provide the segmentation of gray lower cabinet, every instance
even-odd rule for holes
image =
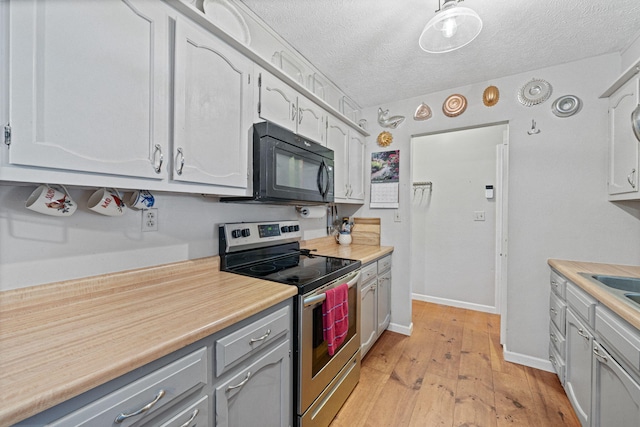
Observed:
[[[588,427],[591,409],[591,378],[592,350],[593,336],[581,320],[569,309],[566,314],[566,357],[565,380],[565,390],[582,425]]]
[[[292,302],[286,301],[133,371],[17,424],[19,426],[52,426],[56,427],[89,426],[113,427],[130,426],[194,427],[199,426],[259,426],[288,427],[293,422],[291,356]]]
[[[386,256],[366,265],[362,269],[361,306],[361,352],[362,358],[366,354],[380,336],[388,327],[390,323],[391,307],[391,255]]]

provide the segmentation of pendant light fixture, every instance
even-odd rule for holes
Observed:
[[[478,36],[482,28],[482,21],[476,12],[469,8],[465,7],[459,7],[458,3],[464,0],[444,0],[444,4],[436,11],[436,15],[427,23],[419,39],[419,46],[425,51],[431,53],[446,53],[460,48],[468,44]]]

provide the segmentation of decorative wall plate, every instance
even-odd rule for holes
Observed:
[[[485,106],[489,107],[493,106],[497,104],[499,100],[499,91],[497,87],[495,86],[489,86],[484,90],[483,95],[483,102]]]
[[[419,121],[423,121],[428,119],[432,117],[432,112],[430,108],[427,104],[423,103],[421,103],[417,108],[414,114],[414,120]]]
[[[385,147],[389,146],[392,142],[393,141],[393,137],[391,133],[387,131],[384,131],[379,134],[377,138],[377,142],[379,146]]]
[[[442,109],[444,114],[449,117],[455,117],[461,115],[465,111],[467,106],[467,102],[466,98],[462,95],[458,94],[451,95],[444,101]]]
[[[540,79],[533,79],[524,85],[518,92],[518,99],[521,104],[528,107],[539,104],[547,100],[550,96],[552,92],[552,87],[547,81]]]
[[[582,106],[582,102],[577,96],[571,95],[565,95],[555,100],[552,105],[552,112],[557,116],[562,118],[569,117],[579,112]]]
[[[251,37],[249,28],[241,13],[227,0],[203,0],[203,10],[205,15],[234,38],[247,46],[251,45]]]

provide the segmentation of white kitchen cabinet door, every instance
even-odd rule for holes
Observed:
[[[609,118],[609,178],[608,189],[610,195],[631,193],[616,199],[633,199],[638,198],[639,188],[639,151],[640,143],[634,134],[631,124],[631,114],[640,102],[639,95],[640,77],[634,77],[623,86],[610,97]]]
[[[348,197],[353,200],[360,201],[364,201],[365,194],[364,187],[364,138],[354,131],[350,131],[349,144],[349,185],[350,187]]]
[[[360,332],[361,336],[361,356],[363,357],[373,345],[378,337],[376,329],[377,324],[376,309],[376,294],[377,282],[375,278],[363,285],[361,291],[361,328]]]
[[[578,418],[583,426],[588,426],[590,421],[591,409],[592,365],[592,354],[593,336],[573,312],[570,308],[566,310],[566,357],[565,380],[565,388],[569,399],[572,404]]]
[[[600,344],[594,342],[593,390],[592,427],[629,426],[640,426],[640,386],[613,358]]]
[[[297,132],[299,135],[321,144],[325,145],[325,127],[326,115],[323,109],[318,106],[302,95],[298,95],[297,100],[298,111],[297,116]]]
[[[263,71],[260,76],[259,105],[259,118],[269,121],[296,133],[297,109],[297,92],[274,76],[268,73]]]
[[[346,199],[348,191],[349,167],[349,129],[347,125],[340,121],[330,116],[327,123],[327,134],[326,139],[327,143],[327,147],[334,151],[334,197],[337,199]]]
[[[21,0],[9,2],[10,28],[11,72],[10,116],[12,132],[9,160],[13,164],[157,179],[165,178],[161,155],[167,155],[168,127],[168,77],[169,73],[168,50],[169,36],[166,6],[161,3],[136,0],[120,1],[49,1]]]
[[[391,272],[390,270],[378,276],[377,280],[378,284],[377,289],[377,335],[379,336],[386,330],[390,323],[391,305],[390,306],[391,298]]]
[[[251,61],[214,36],[205,32],[183,19],[178,19],[176,23],[175,62],[175,90],[173,158],[174,162],[172,178],[176,180],[209,184],[246,189],[248,185],[248,150],[251,132],[251,109],[253,94],[250,79],[253,65]]]

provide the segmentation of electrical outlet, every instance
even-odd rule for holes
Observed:
[[[142,210],[142,232],[158,231],[158,208],[152,208],[150,209]]]
[[[394,222],[401,222],[400,210],[395,210],[394,215]]]
[[[474,221],[485,221],[485,211],[474,211]]]

